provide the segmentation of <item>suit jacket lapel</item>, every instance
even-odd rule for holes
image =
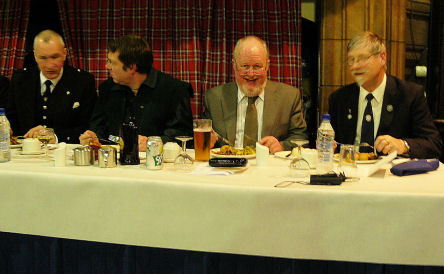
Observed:
[[[359,95],[360,90],[358,85],[353,85],[352,90],[346,100],[345,105],[346,109],[345,110],[345,117],[339,120],[344,123],[346,131],[344,132],[344,136],[350,136],[344,140],[344,143],[350,144],[354,144],[356,136],[357,123],[358,117]]]
[[[277,112],[279,105],[278,103],[280,99],[279,97],[281,96],[279,92],[276,92],[276,88],[271,81],[268,80],[265,88],[264,97],[264,102],[262,120],[263,120],[262,125],[262,137],[267,136],[274,136],[273,131],[275,123]]]
[[[227,139],[234,145],[236,133],[237,109],[237,96],[238,88],[235,81],[224,86],[222,90],[221,103],[222,104],[223,118],[225,122],[225,127]]]
[[[388,132],[393,119],[394,113],[398,107],[398,104],[396,99],[398,91],[397,91],[394,79],[391,76],[387,75],[387,80],[383,99],[383,103],[381,111],[380,124],[377,132],[377,136],[386,134]]]
[[[24,100],[22,102],[23,108],[22,112],[20,116],[23,117],[21,121],[24,126],[26,131],[24,133],[31,128],[35,126],[35,113],[36,105],[37,100],[41,100],[40,72],[36,67],[32,72],[31,76],[32,78],[31,82],[31,86],[28,86],[28,82],[26,81],[23,82],[24,87],[20,89],[25,92],[20,96],[20,100]]]

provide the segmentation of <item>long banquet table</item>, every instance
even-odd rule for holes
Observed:
[[[339,186],[319,186],[295,184],[285,188],[274,188],[276,184],[288,178],[288,160],[269,156],[267,167],[257,167],[253,158],[249,162],[249,168],[242,172],[226,176],[196,175],[175,171],[172,164],[166,164],[162,170],[154,171],[146,169],[145,165],[110,168],[100,168],[96,166],[74,166],[71,159],[66,167],[54,167],[54,162],[40,158],[20,155],[15,150],[12,162],[0,163],[0,231],[7,234],[12,233],[126,245],[205,252],[237,254],[284,258],[390,264],[444,266],[444,169],[441,163],[438,170],[427,174],[399,177],[391,174],[388,169],[382,169],[369,177],[362,177],[358,182],[345,182]]]

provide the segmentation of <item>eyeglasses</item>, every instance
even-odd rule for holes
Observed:
[[[379,52],[377,52],[367,56],[360,56],[357,58],[352,57],[348,58],[347,57],[346,63],[347,61],[348,66],[351,66],[356,63],[364,63],[368,61],[372,56],[375,56],[381,53]]]
[[[242,74],[248,74],[252,69],[253,74],[258,75],[259,75],[265,71],[267,67],[260,65],[257,64],[252,66],[246,64],[241,66],[236,63],[238,69],[241,73]]]

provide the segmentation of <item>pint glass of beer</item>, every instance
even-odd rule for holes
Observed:
[[[210,145],[212,126],[212,120],[208,119],[197,119],[193,121],[194,138],[195,160],[200,161],[209,161],[210,155]]]

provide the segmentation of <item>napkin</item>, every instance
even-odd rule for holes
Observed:
[[[437,159],[420,159],[418,160],[414,160],[396,165],[391,168],[390,171],[394,174],[398,176],[404,176],[423,173],[430,171],[436,170],[439,166],[439,160]]]
[[[231,170],[224,169],[214,168],[208,165],[208,163],[203,163],[205,164],[199,165],[190,173],[193,175],[203,176],[214,175],[220,175],[225,176],[234,174],[235,172]]]
[[[259,167],[263,166],[267,166],[267,162],[269,155],[269,148],[265,146],[260,144],[259,142],[256,142],[256,165]]]

